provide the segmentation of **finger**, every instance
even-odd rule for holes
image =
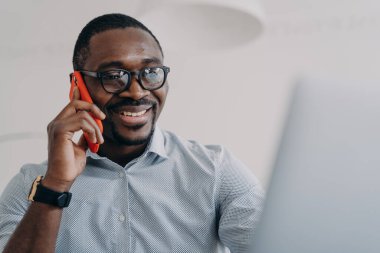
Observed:
[[[97,125],[93,125],[87,117],[78,115],[74,115],[72,116],[55,122],[53,126],[50,130],[50,134],[57,137],[60,136],[67,136],[71,139],[74,133],[81,130],[87,134],[88,141],[92,143],[102,143],[104,138],[100,135],[98,140],[97,133]],[[99,133],[101,131],[98,129]]]
[[[79,100],[74,100],[68,104],[57,116],[56,119],[60,119],[68,117],[78,112],[79,111],[85,111],[89,112],[95,117],[101,120],[104,120],[106,116],[96,105],[85,101]]]
[[[89,123],[86,119],[80,119],[79,121],[81,130],[85,133],[87,134],[87,141],[91,142],[92,143],[96,143],[98,142],[96,134],[96,130],[95,129],[92,125],[93,124]]]
[[[84,119],[85,120],[94,128],[96,137],[96,143],[102,144],[104,141],[101,130],[100,129],[93,117],[87,112],[85,111],[81,111],[77,113],[77,115],[80,119]]]
[[[73,90],[73,96],[72,100],[80,100],[80,96],[81,98],[80,93],[79,89],[76,85]]]

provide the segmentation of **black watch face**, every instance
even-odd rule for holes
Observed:
[[[57,199],[57,205],[60,207],[67,207],[69,204],[71,197],[71,195],[67,193],[62,193]]]

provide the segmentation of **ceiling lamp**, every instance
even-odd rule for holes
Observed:
[[[242,45],[250,42],[256,39],[261,33],[263,29],[263,22],[264,14],[257,0],[147,0],[141,4],[145,11],[142,11],[139,19],[151,29],[157,36],[162,43],[165,49],[183,50],[212,49],[224,49]]]

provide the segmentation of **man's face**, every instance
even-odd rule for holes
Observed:
[[[154,127],[164,105],[168,90],[167,84],[157,90],[152,91],[144,90],[137,81],[137,76],[133,76],[129,88],[118,94],[112,94],[107,92],[103,89],[99,80],[92,77],[85,77],[85,83],[94,102],[108,117],[103,121],[105,142],[112,142],[123,145],[137,145],[146,143],[153,132]],[[90,53],[84,65],[84,70],[95,71],[100,72],[115,69],[125,69],[131,71],[138,71],[145,67],[163,66],[163,58],[158,45],[149,33],[137,28],[128,28],[124,29],[114,29],[99,33],[93,36],[90,41]]]

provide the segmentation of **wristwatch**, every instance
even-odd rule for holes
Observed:
[[[72,196],[72,193],[68,192],[57,192],[46,187],[41,184],[41,182],[43,178],[43,176],[38,176],[34,181],[29,194],[28,199],[30,201],[34,201],[43,203],[62,208],[67,207],[68,207]]]

